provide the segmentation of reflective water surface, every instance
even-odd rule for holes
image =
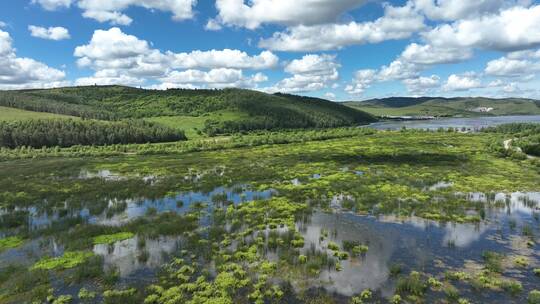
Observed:
[[[399,130],[403,128],[412,129],[421,129],[436,130],[440,128],[446,129],[451,128],[456,128],[460,129],[464,128],[470,130],[479,130],[483,128],[510,123],[540,123],[540,115],[530,115],[528,116],[502,116],[486,117],[464,118],[442,118],[430,120],[393,121],[386,121],[374,123],[368,126],[380,130]]]

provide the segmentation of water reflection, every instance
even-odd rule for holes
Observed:
[[[383,297],[393,295],[394,282],[389,276],[389,269],[394,264],[402,264],[407,268],[435,274],[445,270],[440,267],[461,267],[468,261],[481,262],[481,251],[494,250],[504,253],[522,254],[512,245],[516,238],[522,238],[520,232],[511,225],[530,225],[535,221],[534,214],[538,207],[540,193],[487,194],[472,193],[466,195],[470,200],[486,202],[489,210],[486,215],[486,220],[479,223],[440,223],[416,217],[398,217],[390,215],[372,216],[363,216],[339,211],[332,213],[316,212],[308,222],[299,223],[298,227],[305,239],[305,251],[313,245],[317,250],[325,251],[329,240],[342,246],[344,241],[355,241],[370,246],[367,255],[342,261],[343,270],[338,272],[333,269],[323,269],[317,282],[310,282],[311,285],[323,287],[330,292],[335,292],[345,296],[350,296],[358,293],[367,288],[381,291]],[[328,231],[328,237],[321,242],[321,231]],[[500,205],[501,200],[505,203]]]
[[[133,238],[117,242],[111,245],[105,244],[94,245],[93,252],[104,257],[104,266],[107,268],[115,267],[119,272],[121,277],[125,278],[136,273],[141,270],[153,270],[157,269],[168,261],[170,255],[178,251],[180,237],[171,237],[161,236],[155,239],[145,238],[137,236]]]
[[[446,129],[451,128],[455,129],[478,130],[488,127],[511,123],[525,123],[540,122],[540,115],[531,115],[529,116],[506,116],[486,117],[464,118],[445,118],[429,120],[396,121],[384,121],[371,124],[370,127],[380,130],[399,130],[403,128],[412,129],[436,130],[440,128]]]
[[[49,210],[41,210],[37,207],[21,208],[14,210],[24,212],[27,217],[27,222],[30,229],[34,230],[47,227],[56,222],[71,219],[78,219],[82,222],[86,222],[93,224],[117,226],[122,225],[133,219],[146,215],[151,210],[160,213],[169,211],[181,214],[189,211],[192,203],[203,203],[207,204],[216,203],[230,203],[237,204],[241,202],[263,199],[267,199],[274,195],[277,191],[271,189],[265,190],[253,190],[247,185],[240,185],[231,187],[218,187],[209,192],[194,191],[177,193],[176,195],[170,196],[155,200],[134,198],[125,200],[111,199],[105,202],[101,207],[99,202],[93,202],[91,206],[78,209],[69,206],[65,202],[63,208],[57,208]],[[13,211],[3,209],[2,214],[13,214]]]

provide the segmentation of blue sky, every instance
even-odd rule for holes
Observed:
[[[18,0],[0,2],[0,89],[11,89],[100,84],[120,84],[156,89],[177,88],[210,88],[241,87],[270,92],[284,92],[328,98],[334,100],[359,100],[377,97],[434,95],[439,96],[539,97],[540,48],[540,6],[537,0],[418,0],[398,1],[334,0]]]

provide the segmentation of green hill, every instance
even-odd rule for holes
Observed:
[[[365,124],[375,121],[373,116],[358,110],[353,110],[340,104],[321,99],[281,94],[266,94],[261,92],[238,89],[210,90],[190,90],[178,89],[162,91],[141,89],[121,86],[88,86],[38,90],[0,91],[0,106],[16,108],[30,111],[51,113],[74,116],[90,119],[111,120],[134,118],[149,120],[178,128],[184,128],[187,132],[188,136],[203,132],[212,135],[254,130],[286,129],[295,128],[319,128],[349,126]]]
[[[0,122],[5,121],[19,121],[24,120],[47,119],[51,119],[74,118],[78,118],[76,117],[70,116],[50,113],[38,112],[23,110],[15,108],[4,107],[0,106]]]
[[[465,116],[463,117],[478,116],[515,115],[540,115],[540,101],[528,99],[514,98],[499,99],[483,98],[479,97],[471,98],[458,98],[424,97],[415,98],[403,97],[391,97],[393,98],[376,99],[361,101],[346,102],[345,105],[370,113],[377,116]],[[480,108],[492,109],[488,112],[483,112]]]

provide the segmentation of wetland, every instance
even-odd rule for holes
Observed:
[[[339,136],[309,137],[277,141],[269,134],[254,135],[247,144],[234,144],[216,149],[183,150],[176,153],[172,147],[149,146],[150,153],[79,154],[68,149],[54,152],[36,151],[38,157],[6,158],[0,164],[0,303],[422,303],[538,303],[540,284],[540,165],[536,159],[508,157],[492,146],[501,146],[508,135],[495,133],[462,134],[454,132],[340,130]]]

